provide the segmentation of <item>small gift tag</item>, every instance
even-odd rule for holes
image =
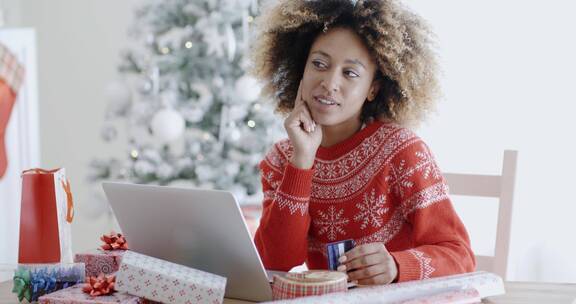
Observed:
[[[328,260],[328,268],[331,270],[337,270],[339,263],[338,259],[346,252],[350,250],[355,247],[355,242],[351,239],[330,243],[326,245],[326,248]]]

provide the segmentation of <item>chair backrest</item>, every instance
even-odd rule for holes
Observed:
[[[505,280],[507,275],[511,224],[515,184],[516,175],[517,157],[518,152],[511,150],[505,150],[501,175],[487,175],[467,174],[445,173],[443,174],[448,184],[450,191],[450,195],[454,195],[484,197],[495,198],[499,199],[497,229],[494,256],[486,256],[476,255],[477,265],[477,270],[489,271],[497,274]]]

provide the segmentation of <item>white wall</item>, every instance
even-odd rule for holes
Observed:
[[[576,266],[573,257],[576,247],[572,234],[576,225],[572,219],[576,213],[572,184],[576,164],[573,156],[575,145],[570,130],[576,130],[576,120],[572,119],[576,94],[572,88],[576,67],[574,33],[576,22],[572,15],[576,5],[571,1],[504,1],[408,0],[408,4],[419,12],[433,24],[440,39],[440,52],[445,71],[444,83],[446,99],[439,108],[438,115],[419,130],[433,150],[442,168],[447,171],[496,173],[500,170],[502,150],[509,148],[519,150],[519,165],[512,237],[512,279],[524,280],[576,281]],[[91,204],[92,197],[84,181],[88,161],[96,155],[120,153],[122,146],[115,151],[106,151],[98,136],[105,104],[103,89],[106,83],[116,77],[115,70],[135,2],[105,0],[95,1],[53,0],[49,1],[23,0],[21,9],[22,25],[37,27],[38,37],[42,161],[45,167],[64,166],[72,179],[79,215],[74,225],[74,250],[82,250],[96,246],[98,236],[115,226],[105,219],[92,219],[83,214],[82,205]],[[480,228],[479,235],[491,233],[482,233],[482,222],[476,220],[472,225]]]
[[[18,25],[21,20],[21,5],[19,0],[0,0],[0,26],[11,26]]]
[[[443,170],[449,171],[497,174],[501,169],[503,149],[519,149],[518,173],[512,231],[511,266],[511,278],[519,280],[576,281],[576,262],[573,258],[576,247],[575,230],[576,199],[572,192],[576,162],[573,154],[576,147],[573,132],[576,128],[576,93],[574,87],[576,64],[576,36],[574,32],[576,21],[573,17],[576,7],[573,1],[508,1],[486,0],[482,1],[410,0],[407,4],[429,20],[440,40],[440,53],[445,73],[443,83],[446,99],[439,107],[438,115],[422,128],[419,132],[430,144]],[[467,220],[480,232],[493,229],[477,214]],[[492,204],[489,209],[495,210]]]

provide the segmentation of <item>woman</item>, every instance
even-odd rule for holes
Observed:
[[[446,184],[432,155],[425,143],[406,127],[419,123],[433,107],[437,93],[436,67],[430,40],[431,33],[420,19],[392,0],[368,0],[364,1],[330,0],[302,1],[284,0],[265,12],[259,21],[259,33],[253,50],[254,74],[266,83],[264,91],[275,99],[278,111],[288,114],[284,124],[289,138],[275,144],[261,163],[264,197],[262,218],[255,236],[255,242],[266,268],[286,271],[305,262],[310,269],[327,269],[326,246],[330,242],[353,239],[357,246],[341,257],[338,269],[348,273],[349,279],[360,284],[384,284],[468,272],[474,270],[475,262],[466,230],[455,212],[448,196]]]

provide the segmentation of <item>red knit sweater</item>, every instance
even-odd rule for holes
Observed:
[[[259,227],[255,235],[255,242],[266,269],[287,271],[305,262],[309,269],[328,269],[325,248],[326,243],[353,238],[357,245],[375,242],[383,242],[398,264],[398,282],[474,271],[475,262],[466,230],[453,208],[449,198],[447,186],[433,157],[425,143],[411,131],[396,124],[375,121],[344,141],[329,148],[320,147],[317,152],[314,167],[308,171],[293,167],[289,161],[294,150],[288,139],[276,143],[260,164],[264,195],[263,212]]]

